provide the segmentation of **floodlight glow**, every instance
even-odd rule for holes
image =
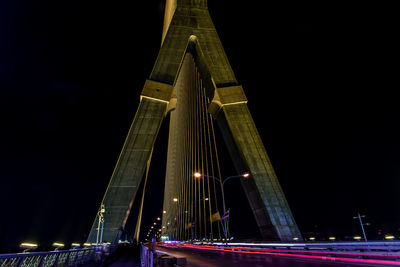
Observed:
[[[54,247],[64,247],[64,244],[62,243],[55,242],[51,245]]]
[[[249,173],[245,173],[241,175],[246,178],[250,176],[250,174]]]
[[[385,235],[385,239],[390,240],[394,239],[395,237],[392,235]]]
[[[332,236],[333,237],[329,237],[329,240],[335,240],[336,238]]]
[[[362,239],[361,238],[361,236],[354,236],[353,239],[358,240]]]
[[[82,245],[78,243],[72,243],[71,246],[75,247],[79,247]]]
[[[313,241],[317,238],[313,237],[310,237],[309,240],[311,241]]]
[[[84,243],[83,245],[87,247],[87,246],[91,246],[91,243]]]
[[[174,203],[175,202],[178,202],[178,198],[173,198]]]
[[[201,173],[197,172],[195,172],[194,175],[196,178],[200,178],[202,176]]]

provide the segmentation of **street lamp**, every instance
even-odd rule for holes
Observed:
[[[64,244],[63,243],[55,242],[51,245],[56,248],[54,249],[57,251],[59,249],[64,247]]]
[[[103,236],[104,224],[104,218],[105,208],[104,204],[101,204],[101,206],[98,212],[98,224],[97,233],[96,242],[97,244],[102,243]]]
[[[35,243],[25,242],[23,243],[22,244],[21,242],[20,247],[24,249],[23,252],[24,253],[28,252],[28,251],[36,249],[38,246],[39,245]]]
[[[220,182],[221,186],[222,197],[223,207],[223,215],[221,219],[221,220],[225,221],[224,222],[223,226],[224,230],[225,241],[227,242],[228,234],[228,227],[227,220],[229,216],[229,210],[227,211],[226,209],[224,191],[224,186],[227,181],[234,178],[247,178],[251,175],[247,172],[243,173],[239,175],[230,176],[222,180],[214,176],[208,176],[210,175],[201,174],[200,172],[196,172],[193,174],[195,178],[199,178],[203,176],[203,177],[212,178]]]
[[[396,238],[394,236],[389,234],[390,235],[385,235],[385,239],[388,240],[392,240]]]
[[[364,216],[366,215],[360,215],[360,212],[359,214],[358,212],[357,217],[353,217],[353,219],[359,219],[363,234],[365,242],[367,242],[367,239],[366,234],[364,229],[364,225],[371,225],[368,223],[363,223],[362,218],[366,217]]]

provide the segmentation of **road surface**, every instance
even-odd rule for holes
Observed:
[[[295,258],[279,256],[233,253],[229,252],[213,251],[199,250],[187,248],[173,248],[157,247],[157,251],[161,251],[176,257],[186,257],[188,267],[239,267],[243,266],[262,267],[320,267],[336,267],[385,266],[396,266],[394,265],[387,265],[372,263],[359,263],[337,262],[332,261],[311,259]]]

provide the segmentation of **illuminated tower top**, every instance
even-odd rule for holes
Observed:
[[[186,7],[199,8],[206,9],[207,7],[207,0],[166,0],[166,3],[164,17],[164,22],[162,38],[162,42],[163,42],[173,16],[175,11],[178,6],[181,7]]]

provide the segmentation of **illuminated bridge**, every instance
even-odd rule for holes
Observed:
[[[75,244],[65,251],[64,244],[53,244],[56,250],[48,252],[31,252],[38,245],[32,244],[21,244],[26,253],[0,255],[0,266],[74,266],[78,265],[143,266],[231,266],[340,266],[367,266],[400,265],[400,242],[372,242],[362,241],[342,243],[332,240],[322,243],[304,241],[279,182],[248,107],[248,101],[243,87],[236,79],[210,16],[206,0],[167,0],[161,46],[154,66],[141,92],[139,105],[104,196],[98,207],[98,211],[85,244]],[[162,212],[146,233],[141,225],[145,194],[152,194],[152,188],[146,188],[152,155],[158,152],[155,142],[164,119],[169,119],[168,147]],[[230,228],[230,210],[225,201],[226,184],[234,180],[240,181],[247,199],[263,242],[234,242]],[[220,160],[228,155],[221,154],[218,133],[222,139],[235,168],[232,175],[227,177],[222,176]],[[128,219],[133,207],[139,207],[133,242],[123,242]]]

